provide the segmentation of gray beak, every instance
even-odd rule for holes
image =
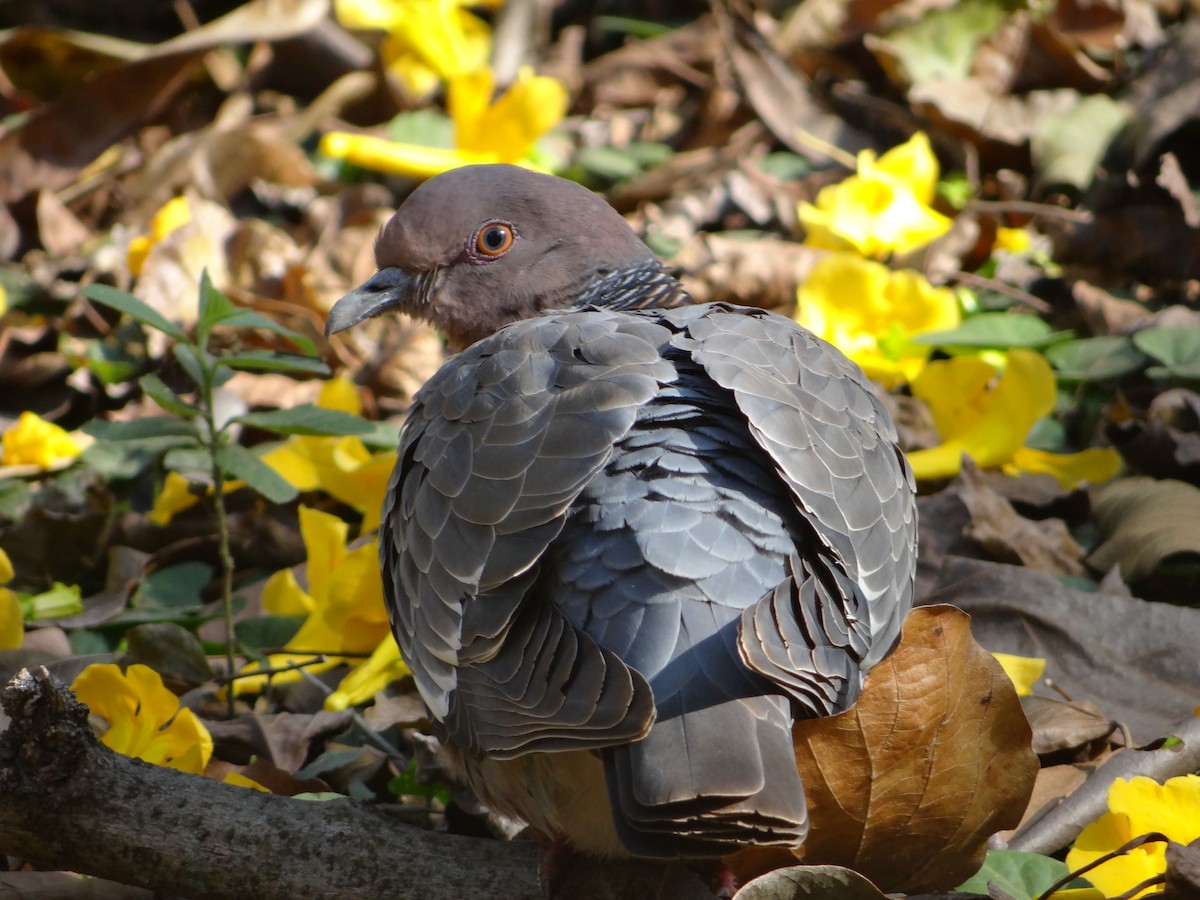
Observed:
[[[418,282],[416,277],[397,267],[388,267],[380,270],[368,280],[337,301],[330,311],[325,328],[326,337],[345,330],[365,320],[408,305],[416,290]]]

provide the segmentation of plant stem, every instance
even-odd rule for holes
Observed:
[[[214,497],[213,504],[217,529],[218,549],[222,578],[222,586],[221,590],[226,632],[226,677],[231,678],[234,673],[234,626],[232,596],[233,590],[233,566],[227,517],[224,501],[224,476],[216,456],[216,442],[218,437],[212,432],[211,453]],[[234,697],[233,682],[229,680],[227,688],[228,714],[232,720],[234,714]]]
[[[212,506],[217,530],[219,563],[221,568],[221,596],[224,613],[226,637],[226,678],[231,679],[234,673],[235,639],[233,612],[233,571],[234,565],[230,548],[230,538],[224,498],[225,477],[218,458],[222,432],[217,426],[214,396],[217,368],[202,347],[197,356],[200,361],[203,377],[201,388],[203,414],[207,429],[205,444],[209,459],[213,488]],[[232,719],[235,713],[234,683],[230,679],[227,683],[228,717]]]

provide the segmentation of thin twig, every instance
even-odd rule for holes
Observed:
[[[998,214],[1010,213],[1030,216],[1061,219],[1082,224],[1090,224],[1093,220],[1091,213],[1030,201],[1005,201],[971,200],[967,206],[967,211],[987,212]]]
[[[974,287],[993,290],[1006,296],[1043,314],[1051,312],[1050,305],[1030,293],[1000,281],[973,273],[962,271],[952,273],[951,277],[964,284]]]

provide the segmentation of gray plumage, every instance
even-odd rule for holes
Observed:
[[[854,702],[865,671],[891,650],[911,603],[917,533],[913,483],[889,418],[857,366],[787,318],[723,303],[695,305],[613,210],[579,185],[507,166],[477,166],[450,172],[421,186],[385,227],[375,248],[380,272],[333,307],[327,329],[331,334],[392,308],[422,317],[441,328],[457,353],[419,391],[403,432],[399,460],[385,500],[380,540],[387,602],[400,649],[461,773],[488,802],[588,851],[652,857],[723,855],[744,844],[791,846],[803,841],[808,819],[790,736],[795,719],[836,713]]]

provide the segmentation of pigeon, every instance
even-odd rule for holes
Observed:
[[[808,815],[791,736],[794,722],[847,710],[860,692],[865,673],[892,650],[912,602],[916,549],[915,488],[892,421],[862,371],[837,350],[784,316],[726,301],[697,304],[614,209],[582,185],[510,165],[480,165],[451,170],[418,186],[382,229],[374,246],[378,272],[332,306],[327,336],[384,313],[406,313],[439,329],[453,354],[414,396],[381,514],[380,556],[391,627],[444,747],[447,764],[487,805],[578,851],[606,858],[713,858],[747,846],[796,847],[806,838]]]

